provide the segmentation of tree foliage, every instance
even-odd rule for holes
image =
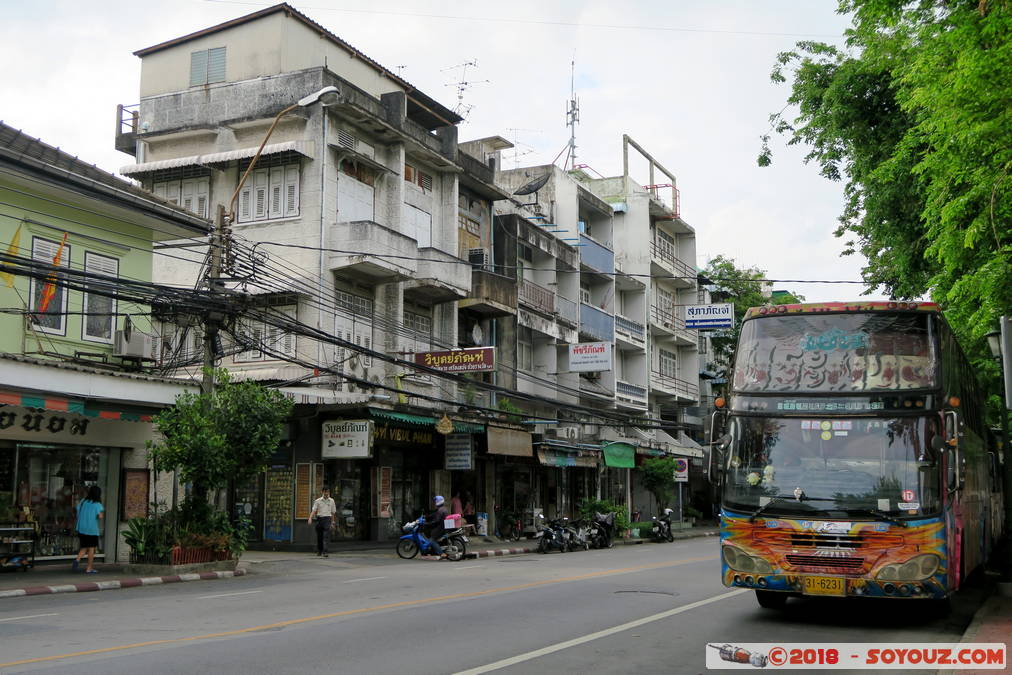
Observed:
[[[178,397],[174,406],[158,414],[153,420],[164,439],[155,443],[149,443],[149,455],[156,471],[177,471],[181,480],[192,485],[191,498],[194,508],[199,510],[206,505],[209,491],[226,487],[232,481],[242,482],[262,472],[281,439],[283,421],[291,412],[292,402],[278,391],[265,388],[252,381],[232,382],[224,369],[215,372],[215,388],[212,394],[183,394]]]
[[[656,457],[645,460],[640,467],[642,485],[653,495],[657,502],[660,511],[667,507],[673,499],[677,484],[674,478],[676,461],[670,458]]]
[[[841,0],[838,10],[854,17],[844,49],[817,42],[798,42],[795,50],[779,55],[771,76],[774,82],[792,81],[788,104],[796,107],[797,117],[790,121],[780,113],[771,116],[772,127],[793,143],[809,147],[806,161],[815,163],[824,177],[845,181],[845,204],[836,234],[845,240],[844,253],[859,251],[869,260],[862,274],[871,291],[882,287],[895,299],[912,299],[929,293],[940,304],[979,368],[994,377],[997,369],[987,356],[981,337],[995,327],[997,316],[1012,314],[1012,112],[1012,9],[1008,0]],[[767,166],[772,158],[767,135],[758,162]]]

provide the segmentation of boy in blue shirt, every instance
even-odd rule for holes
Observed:
[[[94,486],[89,487],[87,496],[76,506],[77,518],[76,528],[80,542],[80,549],[72,565],[72,570],[77,571],[82,557],[87,553],[87,565],[85,573],[94,574],[99,572],[93,568],[94,557],[98,544],[98,539],[100,532],[100,523],[103,518],[104,507],[101,503],[101,488]]]

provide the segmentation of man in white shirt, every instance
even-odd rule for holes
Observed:
[[[322,487],[321,496],[314,501],[308,521],[311,525],[315,521],[317,540],[317,556],[329,557],[328,552],[329,535],[335,525],[336,509],[336,502],[331,498],[329,487]]]

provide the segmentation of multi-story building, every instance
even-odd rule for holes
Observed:
[[[209,222],[14,128],[0,124],[0,238],[4,254],[0,287],[4,309],[0,321],[0,522],[23,521],[37,524],[36,553],[39,559],[70,559],[78,551],[74,507],[92,485],[101,487],[107,515],[99,555],[107,561],[125,560],[129,552],[118,533],[120,521],[146,514],[151,501],[170,498],[164,480],[159,491],[147,461],[146,443],[156,438],[150,416],[171,405],[179,394],[198,391],[195,382],[168,379],[151,372],[159,346],[150,320],[152,299],[164,293],[152,286],[153,243],[169,240],[203,241],[209,229]],[[180,294],[175,301],[199,312],[200,300]]]

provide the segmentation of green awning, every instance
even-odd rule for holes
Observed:
[[[438,420],[432,417],[372,408],[368,408],[369,414],[373,419],[381,420],[404,426],[422,428],[435,426]],[[485,429],[484,425],[458,421],[453,421],[453,433],[484,433]]]
[[[619,468],[635,468],[635,447],[627,443],[617,442],[613,442],[603,446],[605,463],[608,467]]]

